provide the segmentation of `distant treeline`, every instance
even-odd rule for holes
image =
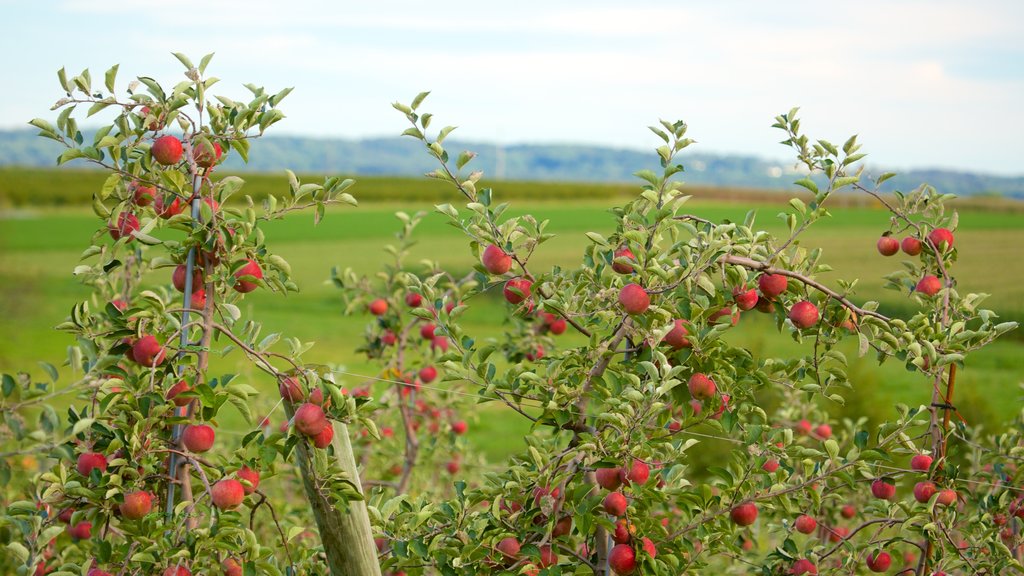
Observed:
[[[254,140],[247,166],[235,155],[229,156],[225,167],[232,171],[277,172],[289,168],[297,172],[389,176],[419,176],[435,168],[433,161],[413,139],[391,138],[373,138],[359,140],[272,136]],[[471,167],[499,180],[614,183],[635,182],[634,173],[642,169],[658,169],[655,152],[582,145],[518,145],[500,146],[490,143],[449,141],[445,144],[452,151],[472,150],[478,154]],[[748,156],[708,154],[688,151],[680,158],[687,171],[680,177],[690,184],[758,189],[793,190],[792,182],[802,176],[793,169],[793,163]],[[943,170],[915,170],[902,173],[885,184],[884,191],[913,189],[923,182],[936,186],[940,191],[965,196],[982,195],[1024,198],[1024,177],[1007,177]],[[0,131],[0,166],[52,167],[61,149],[59,144],[36,136],[33,130]],[[885,171],[871,167],[867,173],[876,176]]]

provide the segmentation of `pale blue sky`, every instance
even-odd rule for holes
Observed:
[[[431,2],[263,1],[230,2],[182,0],[159,2],[112,0],[34,2],[0,0],[4,23],[0,40],[4,78],[0,106],[0,128],[20,127],[33,116],[52,117],[49,107],[61,95],[54,72],[63,65],[73,74],[88,66],[97,78],[112,64],[121,63],[121,79],[143,72],[171,85],[181,79],[181,65],[168,53],[179,50],[194,57],[217,52],[209,71],[222,79],[221,91],[242,98],[242,82],[297,89],[282,105],[288,118],[276,127],[276,133],[350,137],[393,135],[404,129],[404,119],[389,106],[395,99],[408,101],[420,90],[434,91],[425,108],[436,113],[436,122],[458,124],[460,138],[504,142],[572,142],[647,148],[656,143],[645,127],[660,118],[686,120],[701,150],[788,158],[771,123],[773,116],[799,104],[807,132],[837,142],[857,131],[874,164],[892,167],[946,167],[1024,175],[1024,0],[953,0],[828,2],[799,0],[690,2],[599,1]]]

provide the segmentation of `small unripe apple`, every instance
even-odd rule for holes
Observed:
[[[896,488],[893,483],[885,479],[879,478],[874,481],[871,485],[871,491],[873,496],[880,499],[891,500],[895,497]]]
[[[866,561],[867,567],[873,572],[879,573],[887,571],[891,565],[892,560],[890,554],[883,551],[873,552],[868,554]]]
[[[236,281],[233,287],[237,292],[244,293],[248,293],[254,291],[258,286],[257,282],[243,279],[249,277],[258,280],[263,278],[263,273],[258,263],[252,259],[248,259],[246,263],[235,271],[234,275]]]
[[[618,575],[623,576],[633,574],[637,566],[635,552],[630,544],[618,544],[611,549],[608,558],[609,567]]]
[[[805,514],[798,516],[793,525],[797,531],[803,534],[811,534],[817,529],[817,521],[811,516]]]
[[[137,491],[125,494],[123,503],[119,504],[119,511],[124,518],[135,520],[143,518],[151,511],[153,498],[151,493],[144,491]]]
[[[293,377],[286,377],[279,382],[279,392],[281,397],[291,402],[297,402],[303,400],[304,394],[301,384],[297,378]]]
[[[166,355],[166,350],[157,340],[153,335],[144,335],[132,345],[132,357],[137,363],[147,367],[159,366],[164,362]]]
[[[805,559],[797,559],[792,566],[790,572],[793,576],[810,575],[817,575],[818,573],[816,566],[809,560]]]
[[[315,447],[319,449],[325,449],[333,442],[334,432],[333,426],[329,421],[326,426],[322,429],[320,433],[312,437],[312,441]]]
[[[914,487],[913,492],[915,500],[920,503],[926,503],[937,493],[937,487],[932,481],[920,481]]]
[[[941,253],[953,247],[954,239],[952,232],[948,229],[944,228],[936,228],[929,233],[928,237],[931,243],[935,245]]]
[[[486,247],[481,256],[481,262],[485,269],[492,275],[502,275],[506,273],[511,269],[512,261],[512,257],[499,247],[493,244]]]
[[[877,251],[884,256],[891,256],[897,253],[900,248],[900,242],[894,237],[886,235],[880,237],[877,243]]]
[[[769,473],[773,473],[777,471],[780,465],[779,460],[772,458],[766,460],[762,466],[763,470]]]
[[[518,556],[520,552],[520,545],[517,539],[513,537],[506,537],[500,541],[495,547],[497,551],[503,555],[506,560],[515,560]]]
[[[172,274],[172,283],[176,290],[184,293],[187,273],[187,266],[183,264],[177,266]],[[194,292],[203,288],[203,270],[198,267],[194,267],[192,278],[192,291]]]
[[[695,373],[689,378],[687,386],[692,397],[698,400],[703,400],[711,398],[715,396],[717,389],[715,382],[709,377],[702,373]]]
[[[925,275],[916,285],[916,291],[920,292],[928,296],[933,296],[941,290],[942,286],[942,282],[934,275]]]
[[[182,434],[182,441],[185,447],[191,452],[202,453],[210,450],[213,445],[215,438],[215,430],[210,426],[204,424],[200,425],[187,425]]]
[[[957,492],[951,489],[944,489],[939,491],[935,501],[940,505],[947,506],[954,505],[957,501]]]
[[[685,348],[690,348],[693,344],[687,339],[688,331],[685,326],[686,321],[682,319],[675,319],[673,328],[664,336],[662,342],[668,345],[675,350],[679,350]]]
[[[603,502],[603,509],[610,515],[618,517],[624,516],[628,505],[626,497],[619,492],[610,492],[605,498]]]
[[[786,290],[788,284],[788,280],[786,276],[779,274],[762,274],[758,279],[758,285],[762,295],[766,298],[770,300],[775,298]]]
[[[382,299],[374,299],[368,306],[370,313],[376,316],[380,316],[386,313],[388,309],[388,304],[386,300]]]
[[[126,236],[130,242],[134,239],[133,232],[137,232],[140,228],[140,224],[138,218],[133,214],[129,212],[121,212],[118,216],[115,222],[108,223],[108,229],[110,236],[116,241]]]
[[[437,376],[437,369],[432,366],[425,366],[419,370],[418,376],[423,383],[429,383],[435,380]]]
[[[246,481],[241,483],[243,486],[245,494],[253,494],[258,487],[260,480],[260,475],[258,471],[252,469],[247,466],[242,466],[236,473],[237,478]]]
[[[840,514],[843,518],[848,519],[852,519],[856,514],[856,508],[852,505],[847,504],[843,506],[840,510]]]
[[[625,246],[616,250],[613,255],[613,259],[627,259],[631,261],[635,261],[635,257],[631,250]],[[633,266],[627,263],[612,262],[612,269],[619,274],[632,274],[634,270]]]
[[[183,152],[182,143],[176,136],[166,135],[156,139],[151,148],[151,154],[154,160],[165,166],[177,164],[181,160]]]
[[[228,478],[219,480],[211,489],[211,498],[215,506],[221,510],[228,510],[236,508],[242,503],[245,497],[245,493],[243,485],[237,480]]]
[[[191,401],[191,398],[179,396],[180,394],[191,391],[191,388],[186,380],[180,380],[167,391],[165,398],[176,406],[181,407],[188,405]]]
[[[751,525],[755,522],[758,515],[758,509],[755,503],[747,502],[734,507],[730,512],[730,518],[732,522],[740,526],[747,526]]]
[[[465,434],[468,429],[468,424],[464,421],[456,421],[451,424],[451,430],[454,434],[459,435]]]
[[[326,416],[322,408],[312,403],[307,402],[303,404],[295,411],[294,418],[294,425],[299,432],[307,436],[316,436],[321,433],[328,424]]]
[[[618,298],[620,304],[627,313],[631,315],[637,315],[646,312],[650,304],[650,297],[640,284],[632,283],[626,285],[620,290]]]
[[[736,288],[733,292],[733,297],[736,304],[739,309],[745,311],[751,310],[756,306],[759,296],[755,289]]]
[[[788,317],[797,328],[804,329],[814,326],[819,321],[819,312],[817,307],[809,301],[804,300],[794,304],[789,313]]]
[[[77,471],[84,476],[89,476],[93,469],[99,469],[101,473],[107,471],[108,461],[104,454],[96,452],[84,452],[78,456],[76,466]]]
[[[928,471],[933,463],[933,459],[931,456],[923,454],[917,454],[911,459],[910,464],[912,470],[919,471]]]
[[[518,304],[531,297],[532,281],[526,278],[513,278],[505,283],[503,290],[504,297],[510,304]]]
[[[830,425],[826,424],[821,424],[815,428],[815,433],[819,438],[824,439],[829,439],[832,434],[832,429]]]
[[[900,245],[904,253],[911,256],[915,256],[921,253],[922,249],[922,242],[916,238],[908,236],[903,239]]]
[[[421,295],[417,293],[411,292],[405,295],[405,302],[408,307],[413,308],[417,308],[421,305],[423,300]]]
[[[596,483],[603,488],[610,491],[616,490],[621,486],[622,482],[623,470],[620,468],[596,468],[595,473]]]

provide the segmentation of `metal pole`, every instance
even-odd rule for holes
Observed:
[[[184,308],[181,321],[182,329],[180,333],[178,360],[185,355],[184,349],[189,345],[187,325],[189,321],[189,308],[191,304],[192,288],[196,256],[196,248],[194,244],[189,250],[186,261],[186,273],[184,289]],[[168,493],[166,508],[166,516],[168,520],[172,519],[175,500],[175,484],[178,466],[178,454],[172,452],[170,456]],[[194,229],[199,219],[200,211],[200,197],[199,192],[202,180],[200,174],[193,174],[193,192],[191,202],[192,229]],[[180,438],[184,428],[184,424],[176,424],[172,431],[172,444],[176,445],[180,443]],[[176,408],[175,415],[179,417],[191,415],[192,409],[191,401],[187,406]],[[176,375],[182,369],[179,365]]]

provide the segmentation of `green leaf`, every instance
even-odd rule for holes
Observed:
[[[425,91],[418,94],[414,99],[411,105],[411,110],[416,110],[418,107],[425,99],[430,93],[429,91]]]
[[[188,57],[181,53],[173,53],[174,56],[185,66],[186,70],[190,70],[195,68],[191,61]]]
[[[115,92],[115,81],[119,66],[119,64],[114,64],[105,74],[105,86],[109,92]]]

